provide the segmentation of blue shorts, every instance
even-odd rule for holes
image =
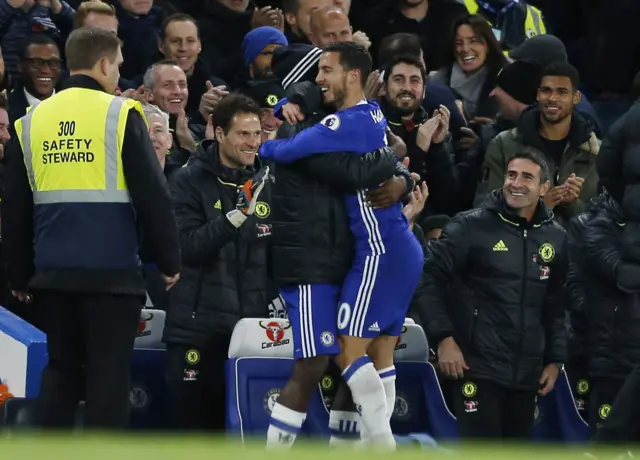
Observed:
[[[340,286],[336,286],[321,284],[313,285],[296,285],[279,289],[284,300],[293,335],[294,353],[294,358],[299,359],[325,355],[337,355],[341,351],[337,342],[337,312],[340,293]]]
[[[346,278],[342,291],[338,313],[338,335],[366,338],[374,338],[380,335],[400,336],[409,306],[422,274],[424,256],[423,249],[412,232],[406,232],[385,243],[385,253],[380,255],[360,254],[357,251],[354,263]]]

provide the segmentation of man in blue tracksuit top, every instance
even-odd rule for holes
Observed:
[[[305,348],[321,348],[327,345],[326,340],[337,329],[340,347],[338,362],[362,418],[361,437],[388,450],[396,447],[389,423],[395,401],[395,369],[393,365],[393,353],[414,291],[419,281],[422,269],[423,251],[409,228],[400,203],[383,209],[373,209],[367,205],[364,189],[355,194],[345,195],[345,202],[356,249],[353,266],[347,276],[340,295],[340,306],[335,310],[320,302],[306,301],[307,292],[297,287],[282,290],[294,334],[294,354],[304,353]],[[353,43],[344,42],[331,44],[324,51],[320,59],[317,81],[323,92],[324,103],[335,107],[337,112],[324,118],[321,122],[289,139],[266,142],[260,149],[260,157],[280,163],[289,163],[314,154],[346,151],[361,155],[386,145],[386,121],[378,105],[364,98],[364,85],[371,69],[371,58],[364,48]],[[270,432],[281,430],[291,434],[288,417],[291,411],[282,410],[283,417],[278,416],[280,411],[273,408]],[[312,325],[313,329],[325,332],[317,336],[305,336],[305,325]],[[323,311],[313,311],[316,306]]]

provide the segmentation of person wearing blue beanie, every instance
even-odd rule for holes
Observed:
[[[251,78],[256,79],[268,77],[272,77],[273,73],[271,67],[271,62],[274,50],[279,47],[288,45],[287,39],[281,31],[273,27],[263,26],[254,29],[245,35],[242,45],[245,63]]]

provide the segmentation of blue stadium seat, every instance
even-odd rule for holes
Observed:
[[[270,411],[281,389],[290,377],[293,366],[293,345],[289,322],[283,319],[242,319],[236,326],[232,335],[226,369],[227,390],[227,432],[240,436],[244,440],[245,436],[265,435],[268,426]],[[427,367],[428,347],[424,333],[420,327],[408,321],[396,349],[398,395],[392,425],[395,433],[404,434],[428,431],[430,421],[425,414],[425,393],[420,385],[416,385],[416,381],[426,381],[424,374]],[[328,412],[319,384],[318,391],[312,399],[301,435],[320,437],[328,435]]]
[[[455,419],[449,412],[444,401],[433,367],[429,363],[429,348],[427,339],[422,328],[414,323],[407,320],[403,328],[402,334],[397,344],[394,358],[397,375],[396,385],[397,397],[393,416],[391,421],[394,434],[405,435],[411,433],[430,433],[437,439],[457,437],[457,427]]]
[[[554,390],[557,407],[557,413],[563,440],[567,443],[586,443],[589,439],[589,426],[580,415],[576,407],[570,384],[566,372],[563,370],[560,374]]]
[[[232,435],[239,435],[243,441],[248,436],[264,436],[267,431],[271,410],[280,392],[290,377],[293,367],[293,350],[292,335],[288,319],[262,319],[250,318],[240,320],[234,329],[229,348],[229,359],[226,366],[227,396],[227,432]],[[325,405],[320,387],[311,400],[306,421],[302,428],[301,435],[323,436],[328,435],[329,412]]]

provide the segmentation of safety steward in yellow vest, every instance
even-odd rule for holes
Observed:
[[[541,11],[537,8],[528,4],[523,0],[457,0],[464,3],[470,14],[480,14],[488,21],[492,28],[505,53],[513,49],[532,36],[547,34]]]
[[[172,213],[169,193],[149,136],[141,106],[135,101],[112,95],[116,89],[122,57],[119,40],[113,33],[96,29],[83,28],[74,31],[67,42],[66,53],[71,75],[62,91],[30,108],[25,116],[15,122],[16,139],[8,148],[8,181],[4,203],[3,228],[10,286],[15,296],[26,302],[34,300],[41,315],[39,324],[48,335],[49,363],[43,375],[42,389],[44,426],[72,425],[80,390],[79,375],[86,375],[86,403],[85,426],[124,427],[127,422],[130,362],[141,306],[145,298],[145,285],[141,274],[138,238],[139,230],[147,253],[163,274],[168,288],[177,281],[180,268],[180,254],[176,223]]]

